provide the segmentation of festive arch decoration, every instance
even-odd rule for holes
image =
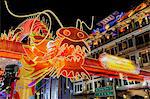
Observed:
[[[11,12],[8,7],[6,0],[4,0],[5,4],[8,11],[12,16],[19,18],[25,17],[29,17],[34,16],[31,18],[27,19],[23,22],[14,30],[9,31],[8,35],[2,34],[0,38],[0,44],[4,46],[0,46],[0,57],[10,58],[19,60],[23,66],[19,68],[18,76],[20,79],[16,81],[15,88],[17,98],[13,92],[12,97],[17,99],[27,99],[34,94],[35,90],[34,91],[34,86],[46,76],[57,77],[63,76],[72,80],[75,80],[81,78],[85,78],[90,79],[90,76],[94,75],[107,77],[116,78],[124,77],[130,80],[134,80],[143,81],[145,76],[149,77],[150,73],[144,71],[140,71],[131,61],[121,58],[104,53],[104,54],[100,55],[99,59],[86,58],[86,53],[90,53],[90,49],[86,41],[89,37],[87,33],[82,29],[84,24],[90,31],[93,27],[93,23],[94,17],[92,17],[91,27],[88,27],[87,24],[79,19],[77,19],[76,23],[76,27],[64,27],[56,15],[50,10],[46,10],[34,14],[26,15],[16,15]],[[53,37],[51,33],[51,25],[52,23],[50,15],[52,15],[57,21],[60,27],[56,32],[56,38]],[[49,21],[49,26],[43,21],[41,21],[40,16],[45,15]],[[27,39],[26,44],[22,43],[23,39]]]

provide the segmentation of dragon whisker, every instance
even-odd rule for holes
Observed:
[[[43,69],[38,71],[27,77],[31,77],[31,78],[38,75],[42,73],[49,68],[45,68]]]
[[[34,82],[34,81],[31,83],[27,85],[30,87],[31,87],[38,83],[40,81],[47,75],[49,74],[48,70],[49,71],[52,69],[51,68],[47,69],[43,74],[42,72],[43,76],[37,78],[40,78],[38,79]]]
[[[38,75],[36,75],[33,77],[32,78],[36,79],[40,77],[44,74],[48,72],[49,69],[46,70]]]
[[[49,76],[51,76],[55,70],[55,68],[53,67],[50,72]]]

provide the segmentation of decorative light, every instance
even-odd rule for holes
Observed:
[[[108,39],[111,37],[108,35],[105,37]]]
[[[125,99],[128,97],[124,94],[123,97]]]
[[[96,39],[93,44],[94,45],[98,45],[98,41]]]
[[[144,96],[145,99],[149,99],[148,98],[147,94],[146,96]]]
[[[105,27],[106,30],[108,30],[110,26],[108,23]]]
[[[114,79],[110,78],[108,79],[111,81]]]
[[[139,73],[137,68],[133,63],[132,61],[119,57],[104,53],[99,57],[100,62],[101,60],[102,62],[104,67],[111,70],[117,70],[125,72],[127,72],[130,73],[128,72],[136,74]]]

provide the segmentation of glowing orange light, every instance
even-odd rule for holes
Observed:
[[[104,68],[112,70],[121,71],[129,73],[138,74],[139,73],[136,66],[135,65],[132,61],[119,57],[111,55],[105,53],[101,55],[99,59],[101,61],[102,61]]]

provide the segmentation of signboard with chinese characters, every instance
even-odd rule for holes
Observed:
[[[103,32],[110,28],[111,27],[115,24],[116,24],[119,19],[125,14],[122,12],[114,11],[116,12],[114,12],[110,15],[97,23],[96,25],[97,29],[95,30],[94,28],[93,32],[97,30],[98,28],[99,30],[99,32]]]
[[[105,26],[105,25],[119,17],[120,14],[121,16],[121,13],[117,11],[114,12],[110,15],[97,23],[96,25],[101,26]]]
[[[113,87],[111,86],[108,86],[104,87],[96,88],[95,93],[96,98],[97,97],[101,97],[114,96],[114,94]]]

